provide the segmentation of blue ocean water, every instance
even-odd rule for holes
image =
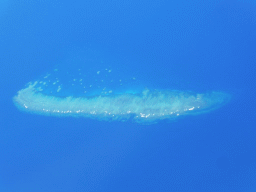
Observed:
[[[252,1],[229,0],[219,1],[166,1],[67,1],[52,0],[22,1],[4,0],[0,2],[0,73],[1,77],[0,148],[0,191],[14,192],[47,191],[61,192],[78,191],[146,191],[227,192],[256,191],[255,90],[255,82],[256,4]],[[83,118],[42,116],[18,111],[13,102],[13,98],[28,82],[43,78],[48,73],[57,69],[70,72],[80,69],[84,71],[84,79],[91,85],[102,86],[96,73],[111,70],[114,76],[104,78],[104,86],[122,92],[151,88],[194,91],[199,93],[213,90],[226,92],[233,96],[231,100],[220,108],[205,114],[190,116],[171,121],[162,120],[150,125],[138,124],[131,121],[122,122],[116,121],[109,122]],[[109,85],[112,79],[125,81],[123,89],[119,84]],[[76,59],[85,56],[88,62],[84,63]],[[90,96],[100,93],[95,89]],[[136,77],[136,83],[129,81]],[[57,77],[65,80],[65,75]],[[69,88],[73,94],[78,94]]]

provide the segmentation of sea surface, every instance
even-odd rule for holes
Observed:
[[[1,0],[0,5],[0,168],[0,192],[187,192],[256,192],[256,77],[256,3],[251,0],[206,0],[202,1],[186,0],[114,1],[92,0],[84,1],[50,0]],[[43,115],[32,110],[25,110],[27,104],[45,106],[45,102],[40,101],[37,93],[49,96],[47,107],[58,110],[57,99],[65,102],[64,111],[72,111],[70,98],[80,98],[83,102],[107,98],[111,100],[125,95],[147,97],[147,90],[158,90],[158,93],[182,93],[194,95],[212,93],[225,93],[230,97],[223,102],[211,97],[205,105],[209,105],[218,100],[218,104],[203,112],[190,115],[175,115],[175,118],[156,118],[152,121],[136,121],[133,115],[121,119],[123,111],[116,113],[117,118],[107,118],[97,113],[97,109],[103,105],[110,110],[108,103],[97,104],[95,111],[88,111],[94,115],[77,116],[53,115],[47,112]],[[28,97],[22,98],[26,105],[18,104],[14,98],[18,95],[20,90],[27,88],[35,82],[38,82],[34,102]],[[111,106],[117,109],[127,106],[130,100],[122,100]],[[150,108],[150,115],[158,112]],[[138,102],[138,107],[143,108],[142,103]],[[82,107],[90,104],[81,102]]]

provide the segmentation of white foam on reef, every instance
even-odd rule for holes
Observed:
[[[189,91],[185,92],[173,90],[152,90],[146,89],[140,93],[127,93],[102,96],[102,95],[91,97],[60,97],[44,94],[35,88],[37,81],[31,84],[27,87],[19,91],[13,99],[16,106],[23,111],[44,115],[48,115],[65,117],[66,116],[83,117],[109,121],[118,120],[124,121],[130,119],[137,122],[146,123],[150,123],[165,119],[172,119],[180,116],[201,114],[210,111],[219,107],[229,99],[229,95],[221,92],[212,92],[204,94],[195,94]]]

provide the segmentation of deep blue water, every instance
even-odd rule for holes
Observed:
[[[1,89],[0,134],[0,191],[9,192],[51,191],[56,192],[86,191],[91,192],[133,191],[225,192],[256,191],[256,145],[255,114],[256,36],[256,4],[252,1],[227,0],[219,1],[187,1],[183,0],[167,1],[79,1],[52,0],[22,1],[5,0],[0,2],[0,85]],[[232,95],[231,101],[219,109],[206,114],[181,118],[171,122],[161,121],[152,125],[143,125],[132,122],[110,122],[79,118],[62,118],[42,116],[21,112],[13,105],[12,97],[28,83],[54,70],[57,66],[61,69],[73,70],[79,68],[90,71],[109,68],[116,74],[116,79],[134,77],[139,81],[138,85],[129,85],[132,90],[149,87],[164,89],[187,90],[202,92],[214,90],[227,92]],[[73,59],[86,53],[94,53],[86,64],[82,64]],[[88,82],[95,77],[88,73]]]

